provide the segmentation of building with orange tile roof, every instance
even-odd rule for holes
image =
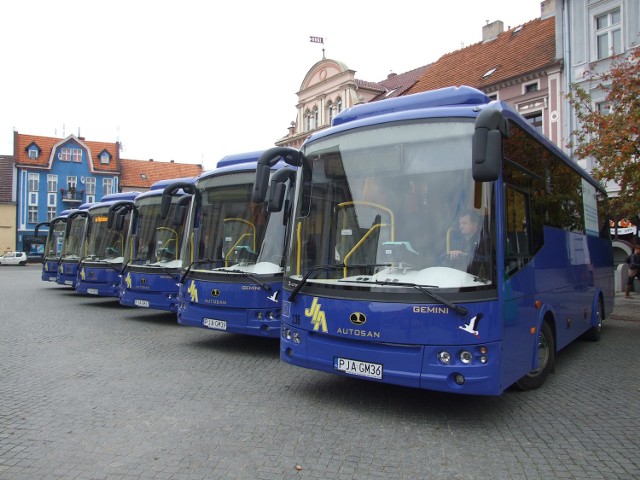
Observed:
[[[14,148],[16,204],[15,224],[16,230],[16,248],[32,255],[43,251],[44,235],[34,236],[36,224],[50,221],[64,210],[78,207],[82,204],[98,201],[105,195],[122,191],[146,191],[155,180],[196,176],[202,172],[202,165],[157,162],[120,159],[120,143],[90,141],[72,134],[65,138],[58,138],[14,133]]]
[[[121,191],[144,191],[149,190],[150,186],[157,181],[173,178],[179,178],[196,177],[204,171],[202,165],[170,162],[158,162],[151,159],[147,161],[125,159],[121,159],[121,174],[120,183]]]
[[[563,137],[561,117],[563,104],[562,53],[557,47],[555,6],[553,1],[542,2],[542,17],[504,31],[504,22],[498,21],[483,26],[483,38],[480,42],[444,55],[430,65],[428,70],[405,94],[412,94],[452,86],[466,85],[479,89],[494,99],[505,101],[512,105],[541,133],[547,136],[559,147],[563,148]]]

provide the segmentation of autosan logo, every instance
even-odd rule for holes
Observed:
[[[360,312],[355,312],[350,315],[349,319],[352,324],[357,325],[362,325],[367,322],[366,321],[367,319],[366,315]]]
[[[221,293],[220,290],[216,289],[214,289],[211,291],[211,295],[214,297],[218,297],[220,294]]]
[[[141,285],[145,285],[147,282],[146,277],[145,279],[144,277],[140,279],[140,281]]]

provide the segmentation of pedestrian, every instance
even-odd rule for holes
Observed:
[[[625,298],[630,298],[630,292],[633,287],[635,278],[640,278],[640,244],[636,244],[633,249],[633,253],[627,258],[626,262],[629,266],[627,284],[625,288]]]

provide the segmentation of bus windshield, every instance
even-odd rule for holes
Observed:
[[[195,227],[193,233],[193,270],[213,270],[220,273],[242,272],[260,274],[280,274],[283,270],[283,248],[285,231],[282,212],[269,214],[263,204],[257,204],[251,201],[251,195],[255,178],[255,171],[248,171],[225,174],[204,178],[197,183],[196,203],[193,207],[197,217],[190,223]]]
[[[108,230],[108,214],[109,206],[102,206],[90,210],[90,215],[87,230],[87,250],[86,255],[87,259],[94,261],[103,261],[115,263],[122,263],[124,256],[126,228],[119,231],[114,228]]]
[[[473,121],[462,119],[445,120],[436,119],[382,125],[352,130],[311,142],[302,149],[312,171],[310,214],[301,216],[304,194],[298,205],[292,233],[287,268],[291,285],[302,281],[318,289],[339,289],[342,293],[369,291],[407,300],[406,295],[421,289],[448,289],[452,292],[495,289],[495,229],[493,184],[473,182],[471,168],[471,143],[474,126]]]
[[[183,225],[174,225],[175,206],[178,196],[173,199],[168,215],[163,219],[160,215],[162,195],[158,195],[136,200],[135,221],[136,226],[131,241],[132,252],[130,256],[132,265],[146,265],[167,268],[178,268],[183,264],[178,256],[182,245]]]
[[[57,220],[53,220],[50,228],[45,247],[45,258],[59,258],[61,253],[66,226],[66,219],[59,219]]]
[[[83,247],[85,236],[87,221],[86,215],[78,215],[67,221],[72,223],[69,227],[68,233],[65,237],[61,256],[63,260],[79,260],[83,254]]]

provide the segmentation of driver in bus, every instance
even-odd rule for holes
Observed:
[[[451,242],[449,249],[446,254],[446,263],[450,266],[476,275],[480,271],[481,265],[485,263],[488,253],[488,248],[486,240],[482,237],[482,224],[480,215],[474,210],[468,210],[459,215],[457,234],[452,235]]]

